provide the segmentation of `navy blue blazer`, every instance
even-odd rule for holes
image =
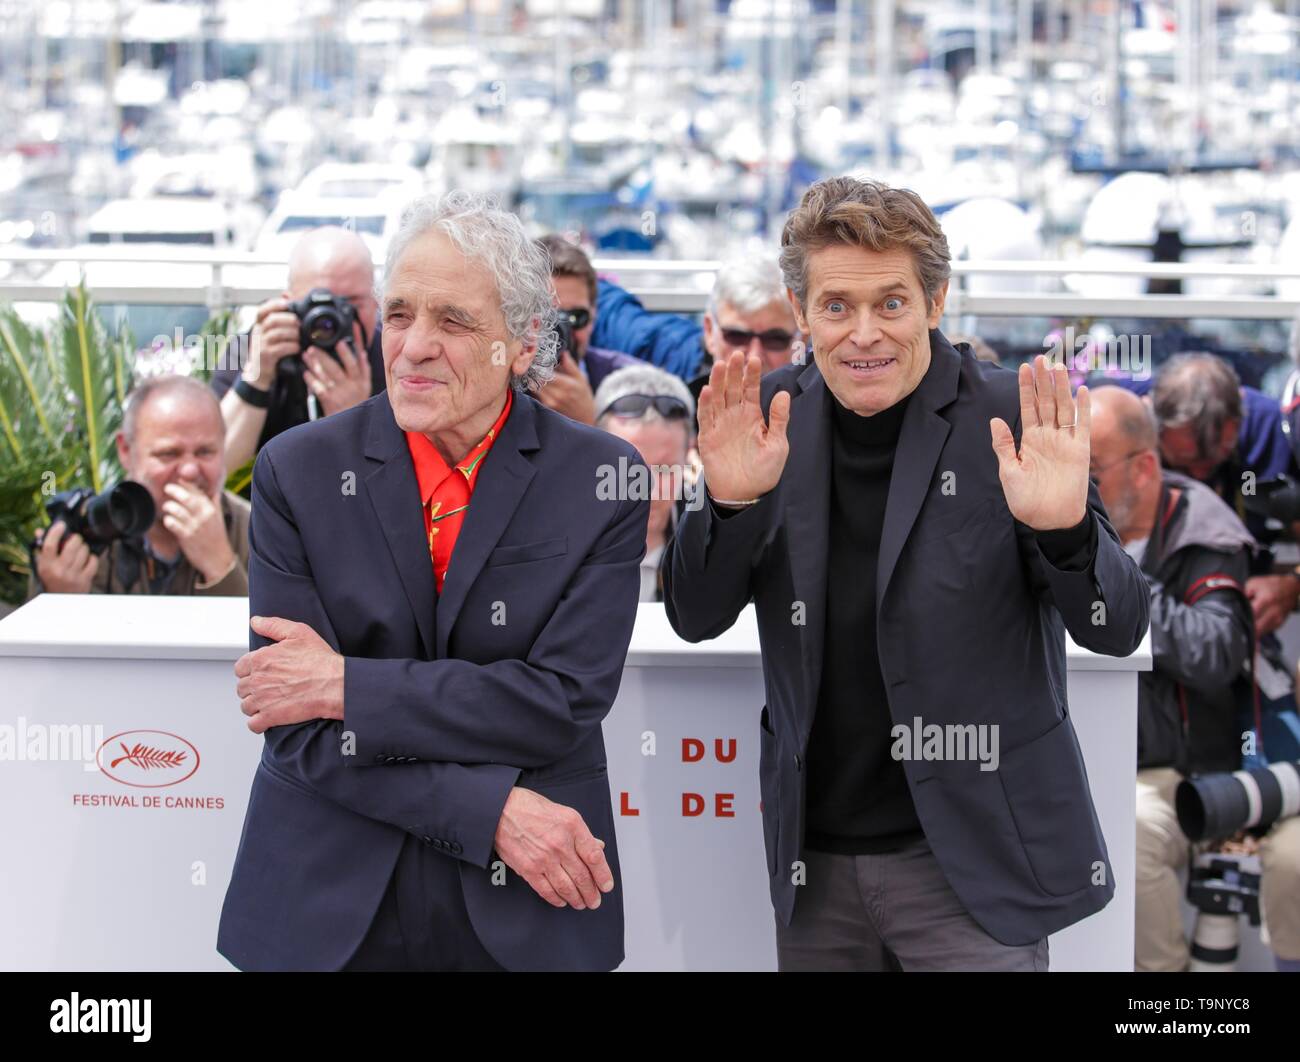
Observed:
[[[617,694],[635,619],[649,502],[611,499],[598,489],[602,465],[642,463],[634,447],[603,431],[579,424],[516,392],[513,410],[482,466],[441,594],[437,596],[412,460],[386,394],[279,435],[262,450],[255,465],[250,540],[250,612],[305,622],[346,658],[344,721],[320,720],[268,730],[219,927],[217,950],[242,970],[337,970],[347,963],[372,921],[407,835],[458,861],[460,885],[475,933],[495,959],[508,969],[609,970],[623,961],[622,891],[601,724]],[[604,848],[617,885],[596,910],[553,908],[512,871],[493,884],[493,838],[508,792],[517,784],[577,810]],[[250,633],[250,648],[267,643]]]
[[[945,876],[973,918],[995,939],[1010,946],[1031,943],[1095,912],[1108,903],[1116,887],[1067,702],[1064,631],[1092,652],[1122,657],[1136,650],[1148,625],[1150,596],[1144,576],[1119,543],[1094,485],[1087,504],[1098,542],[1095,558],[1085,571],[1057,568],[1045,558],[1034,531],[1014,519],[1006,504],[988,422],[996,415],[1010,426],[1018,444],[1021,435],[1018,374],[959,352],[935,329],[931,332],[931,363],[904,413],[887,500],[876,578],[877,649],[894,725],[998,726],[1000,764],[988,772],[972,760],[905,759],[903,765],[923,831]],[[799,894],[794,871],[803,854],[807,750],[822,678],[827,579],[853,576],[828,570],[832,396],[815,362],[781,367],[762,378],[761,404],[765,414],[778,390],[791,393],[788,460],[777,487],[749,509],[721,519],[709,505],[686,513],[661,561],[666,610],[676,633],[692,642],[721,635],[751,600],[755,603],[767,698],[760,714],[760,789],[771,898],[780,921],[789,925]],[[792,603],[803,602],[803,623],[792,622]]]

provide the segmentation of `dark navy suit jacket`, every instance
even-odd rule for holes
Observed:
[[[937,330],[931,332],[932,361],[904,412],[887,499],[876,577],[877,649],[894,725],[998,726],[1000,764],[987,772],[975,760],[904,759],[904,768],[923,831],[950,885],[974,919],[995,939],[1011,946],[1034,942],[1102,908],[1114,893],[1114,880],[1067,703],[1064,630],[1080,645],[1102,655],[1123,656],[1135,650],[1148,626],[1149,592],[1143,575],[1123,549],[1093,485],[1087,504],[1098,544],[1087,570],[1059,570],[1044,557],[1035,532],[1010,515],[1001,485],[988,422],[996,415],[1021,435],[1017,373],[959,354]],[[778,390],[790,392],[789,455],[780,482],[758,504],[722,519],[707,505],[686,513],[661,563],[667,613],[674,629],[690,642],[715,637],[731,626],[740,610],[753,600],[759,629],[767,700],[760,715],[760,787],[771,896],[779,919],[789,925],[799,894],[792,865],[802,858],[807,751],[822,674],[827,579],[852,579],[852,572],[827,572],[831,472],[831,394],[816,364],[786,366],[763,377],[760,398],[765,414]],[[794,603],[802,602],[804,622],[792,622]]]
[[[304,621],[345,657],[345,717],[267,730],[219,930],[218,951],[241,969],[340,969],[352,955],[376,913],[403,843],[410,835],[458,863],[460,884],[475,933],[498,962],[510,969],[609,970],[623,960],[622,894],[601,724],[616,697],[635,619],[649,503],[601,497],[600,467],[642,462],[634,448],[612,435],[571,421],[518,392],[510,415],[483,463],[440,597],[435,585],[412,460],[386,394],[276,437],[261,451],[254,470],[249,573],[251,614]],[[493,838],[508,792],[517,784],[577,810],[604,848],[617,885],[595,911],[551,907],[512,871],[493,884]],[[252,649],[267,642],[252,634]]]

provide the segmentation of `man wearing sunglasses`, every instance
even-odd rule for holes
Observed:
[[[774,260],[763,257],[748,257],[725,263],[719,270],[704,319],[703,340],[712,362],[724,360],[736,351],[758,356],[764,374],[789,364],[802,356],[804,349],[803,339],[785,291],[779,268]],[[707,369],[699,385],[707,381]]]
[[[591,346],[590,341],[596,318],[597,280],[594,268],[584,251],[558,234],[549,234],[536,242],[551,257],[552,283],[558,308],[566,327],[560,327],[561,349],[554,376],[537,396],[544,405],[582,423],[595,424],[594,392],[608,375],[619,368],[641,364],[637,359],[617,351]]]
[[[718,270],[701,327],[692,317],[647,311],[636,297],[605,277],[597,282],[598,320],[591,335],[596,344],[615,348],[672,373],[687,381],[693,396],[698,397],[713,363],[739,350],[758,355],[765,373],[802,358],[807,346],[788,302],[779,268],[773,258],[753,254],[724,262]]]
[[[659,561],[676,528],[685,505],[687,487],[694,485],[697,466],[692,460],[694,429],[694,400],[681,379],[652,365],[640,364],[618,370],[608,376],[596,392],[597,426],[633,444],[656,477],[647,530],[646,553],[641,562],[640,602],[662,601],[662,581],[659,574]]]

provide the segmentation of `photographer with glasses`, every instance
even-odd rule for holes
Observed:
[[[801,334],[787,299],[778,264],[770,257],[762,255],[732,259],[719,266],[702,325],[683,315],[648,312],[636,297],[608,279],[599,279],[597,290],[599,317],[590,333],[597,344],[614,347],[687,380],[691,394],[697,399],[713,364],[737,351],[758,355],[764,374],[792,362],[803,363],[807,338]]]
[[[559,313],[557,328],[560,354],[554,376],[537,396],[545,406],[582,423],[596,423],[595,391],[606,377],[616,370],[640,364],[635,358],[615,350],[590,346],[590,340],[596,321],[597,280],[594,268],[585,252],[558,234],[551,234],[536,240],[537,245],[550,257],[553,289]]]
[[[695,402],[681,379],[650,365],[638,364],[615,371],[605,378],[595,395],[596,425],[634,445],[655,477],[647,530],[646,552],[641,562],[641,585],[639,601],[650,602],[664,600],[658,562],[673,535],[682,512],[687,486],[693,486],[698,474],[698,458],[694,450]]]

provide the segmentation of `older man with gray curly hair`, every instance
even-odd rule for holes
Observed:
[[[622,902],[601,724],[617,693],[634,622],[649,502],[595,490],[603,468],[644,464],[630,444],[543,407],[530,393],[554,371],[549,264],[515,217],[486,198],[459,191],[409,204],[390,248],[380,298],[387,391],[345,412],[280,434],[262,450],[254,471],[249,573],[252,650],[235,665],[242,710],[265,745],[221,922],[217,950],[242,969],[613,969],[623,958]]]

